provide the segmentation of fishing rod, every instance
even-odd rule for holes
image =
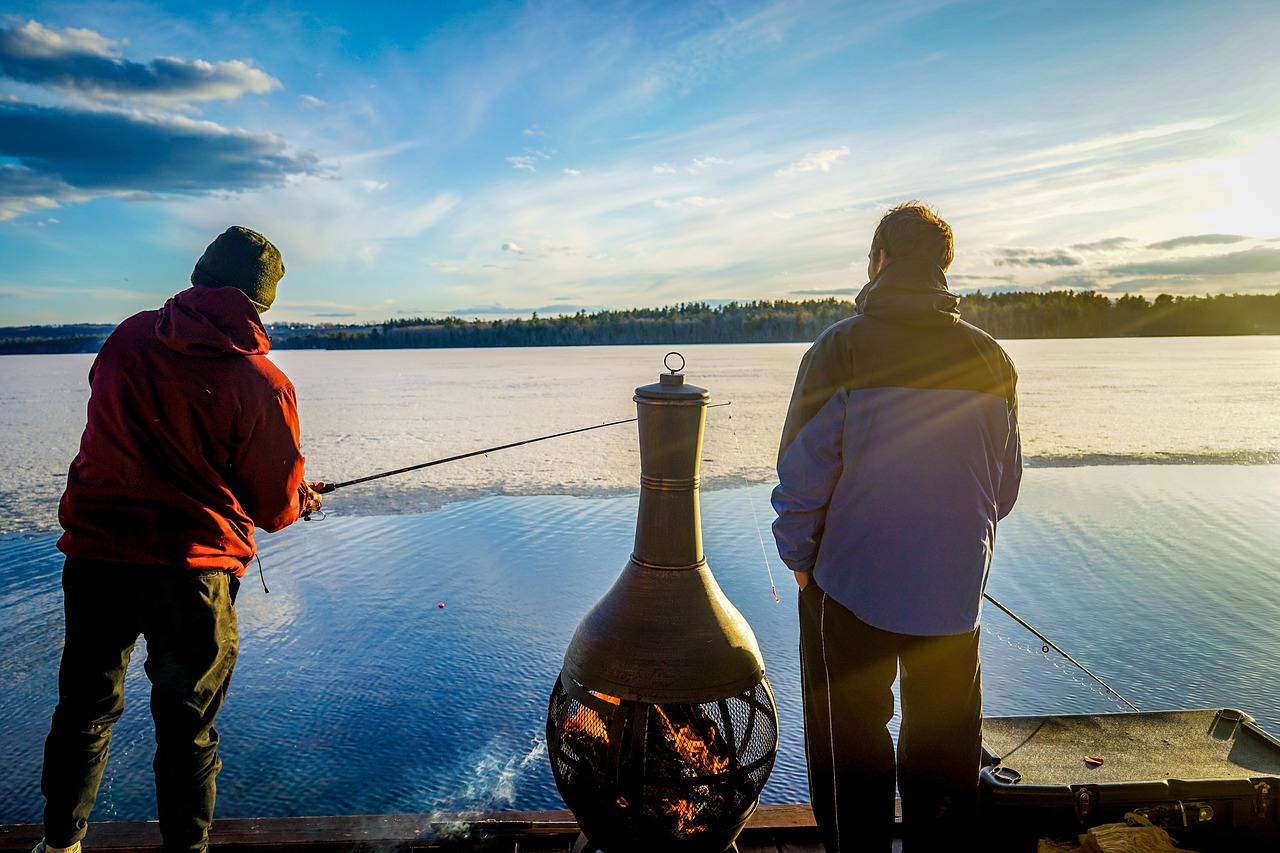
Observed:
[[[326,483],[314,491],[320,494],[326,494],[340,488],[409,472],[524,445],[579,433],[638,421],[638,417],[626,419],[564,431],[553,434],[536,437],[438,459],[342,482],[334,483]],[[730,401],[707,406],[711,408],[731,405]]]
[[[984,592],[983,596],[1037,637],[1045,644],[1042,649],[1046,654],[1050,647],[1081,670],[1134,711],[1139,711],[1139,709],[1081,664],[1028,623],[988,593]]]

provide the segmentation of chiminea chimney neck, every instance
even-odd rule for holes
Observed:
[[[698,493],[703,431],[709,394],[705,389],[685,383],[683,374],[662,374],[658,383],[637,388],[633,399],[636,403],[641,463],[641,488],[633,555],[641,565],[675,569],[692,568],[704,562]]]

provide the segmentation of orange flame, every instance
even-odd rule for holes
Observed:
[[[674,723],[660,706],[654,705],[654,709],[659,715],[666,729],[666,736],[674,751],[689,765],[696,771],[694,775],[714,775],[723,773],[730,768],[730,757],[716,754],[712,749],[710,743],[716,741],[717,731],[713,724],[708,723],[708,733],[706,737],[701,737],[691,724]]]
[[[700,804],[686,798],[663,798],[662,805],[668,813],[676,819],[676,830],[682,834],[690,835],[706,831],[707,827],[703,824],[695,822],[700,811],[705,807],[705,803]]]
[[[565,733],[583,735],[608,743],[608,735],[606,723],[598,712],[584,705],[578,705],[572,713],[566,716],[563,728]]]

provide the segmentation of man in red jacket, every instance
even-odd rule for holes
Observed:
[[[42,779],[45,836],[36,853],[79,850],[106,762],[112,727],[122,714],[124,675],[138,635],[145,635],[156,745],[154,763],[159,823],[167,850],[205,851],[214,808],[218,734],[212,725],[227,692],[239,647],[234,602],[240,579],[255,554],[254,529],[276,532],[319,507],[322,498],[304,478],[295,390],[287,377],[266,358],[271,343],[258,315],[270,307],[284,268],[278,249],[256,232],[235,225],[210,244],[190,275],[193,286],[170,299],[162,308],[128,317],[106,340],[91,369],[87,424],[59,507],[66,633],[59,677],[59,699],[46,743]]]

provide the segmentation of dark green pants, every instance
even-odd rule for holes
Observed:
[[[45,800],[44,825],[47,842],[62,847],[83,839],[108,756],[112,727],[124,711],[123,682],[138,635],[146,637],[147,657],[143,666],[152,685],[150,705],[156,740],[154,766],[159,824],[167,851],[205,851],[215,800],[215,778],[221,765],[217,755],[218,735],[212,724],[225,698],[238,652],[238,634],[233,603],[239,581],[228,573],[66,558],[63,575],[66,634],[59,676],[59,699],[46,743],[41,786]]]
[[[982,700],[978,630],[953,636],[918,636],[893,633],[868,626],[812,582],[799,596],[802,677],[806,749],[812,807],[828,853],[862,850],[890,851],[894,832],[895,785],[901,796],[903,851],[951,850],[973,834],[981,753]],[[896,751],[888,726],[894,713],[893,681],[899,676],[902,716]]]

